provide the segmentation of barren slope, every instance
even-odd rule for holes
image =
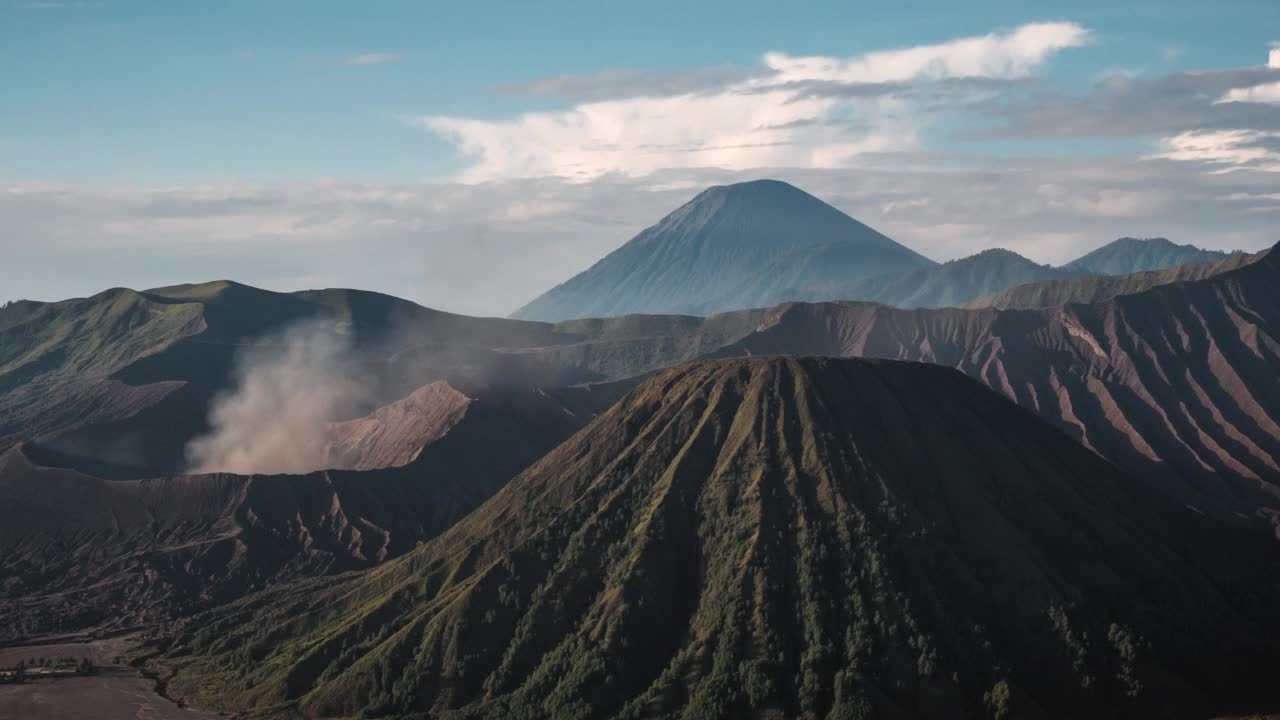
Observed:
[[[387,405],[364,417],[330,425],[328,433],[328,448],[329,466],[338,469],[368,470],[406,465],[417,457],[422,448],[440,438],[462,419],[472,400],[443,381],[437,381],[423,386],[405,398]]]
[[[1239,515],[1255,523],[1274,523],[1280,508],[1280,283],[1280,251],[1271,250],[1251,264],[1198,281],[1169,284],[1095,304],[1033,310],[902,310],[871,304],[792,304],[774,309],[759,331],[720,350],[718,355],[769,354],[815,354],[919,360],[956,367],[1041,415],[1117,464],[1158,482],[1195,507],[1223,516]]]

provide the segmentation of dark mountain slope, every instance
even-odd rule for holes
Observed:
[[[363,568],[399,555],[446,529],[531,463],[605,410],[629,385],[552,390],[479,388],[457,403],[457,391],[437,386],[412,398],[414,407],[433,417],[445,416],[450,424],[441,437],[416,437],[414,443],[427,441],[404,466],[360,472],[335,470],[292,476],[210,474],[112,482],[48,464],[48,450],[19,446],[0,456],[0,615],[9,621],[0,626],[0,640],[86,630],[108,631],[149,623],[224,602],[283,579]],[[364,457],[382,447],[372,440]]]
[[[1251,264],[1203,280],[1171,284],[1093,304],[1030,311],[966,310],[907,310],[857,303],[780,306],[753,334],[719,351],[722,356],[749,354],[821,354],[918,360],[954,366],[1040,414],[1121,466],[1154,479],[1200,509],[1227,517],[1240,512],[1254,520],[1274,519],[1280,508],[1280,351],[1280,251],[1273,249]]]
[[[752,332],[765,311],[726,314],[712,318],[655,316],[573,321],[557,325],[444,313],[377,293],[339,289],[278,293],[223,281],[145,291],[111,290],[89,298],[53,303],[18,302],[0,310],[0,451],[18,442],[37,443],[72,467],[104,478],[131,479],[183,473],[187,468],[185,450],[192,439],[207,432],[211,399],[235,387],[237,362],[256,347],[280,345],[287,334],[299,330],[310,339],[327,339],[343,373],[359,379],[363,405],[331,421],[352,420],[440,380],[465,388],[498,385],[515,388],[554,387],[632,377],[702,355]]]
[[[914,364],[828,359],[752,359],[685,365],[654,377],[448,532],[404,558],[340,583],[285,585],[163,632],[155,667],[169,670],[168,691],[220,706],[283,713],[296,705],[309,714],[459,718],[718,718],[1203,717],[1216,710],[1275,707],[1280,698],[1271,673],[1278,658],[1274,543],[1217,526],[1150,491],[1020,408],[950,369]]]
[[[1122,295],[1138,293],[1161,285],[1207,278],[1250,264],[1263,254],[1233,253],[1219,260],[1179,265],[1166,269],[1120,275],[1091,275],[1054,279],[1022,285],[978,299],[963,305],[970,308],[993,307],[1003,309],[1027,309],[1058,306],[1070,303],[1091,303],[1104,301]]]
[[[1213,262],[1228,257],[1230,253],[1201,249],[1189,244],[1179,245],[1164,238],[1141,239],[1125,237],[1098,248],[1066,264],[1064,269],[1087,273],[1119,275],[1170,268],[1189,263]]]
[[[163,350],[179,339],[197,335],[207,329],[198,304],[160,302],[132,290],[113,289],[90,298],[51,303],[18,302],[0,310],[0,448],[54,430],[70,428],[91,422],[126,417],[178,390],[179,383],[158,383],[143,388],[110,378],[111,372]]]
[[[772,294],[770,305],[791,301],[816,301],[839,300],[870,301],[903,308],[956,306],[1019,285],[1073,276],[1077,273],[1038,264],[1009,250],[991,249],[975,255],[942,264],[901,273],[862,278],[837,278],[831,281],[788,286]],[[763,275],[772,278],[786,278],[783,274],[770,272]]]
[[[780,268],[787,285],[795,287],[932,266],[931,262],[809,194],[781,181],[762,180],[708,189],[589,268],[536,299],[512,315],[517,318],[548,321],[644,313],[705,314],[773,304],[767,292]],[[759,283],[764,294],[752,293],[752,283]]]
[[[282,342],[282,334],[302,327],[309,336],[327,336],[350,373],[359,376],[366,404],[355,416],[406,396],[417,387],[438,380],[484,385],[498,380],[512,387],[554,386],[600,379],[604,375],[588,368],[562,368],[532,354],[510,352],[579,341],[547,324],[452,315],[377,293],[343,290],[277,293],[223,281],[145,291],[111,290],[89,298],[55,303],[18,303],[0,310],[0,450],[19,442],[38,442],[82,470],[112,478],[136,478],[184,472],[185,450],[191,439],[207,432],[210,400],[234,386],[237,361],[253,346]]]

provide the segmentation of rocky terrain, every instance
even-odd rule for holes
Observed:
[[[326,459],[325,466],[337,469],[365,470],[402,466],[414,460],[424,447],[439,439],[463,419],[473,400],[444,381],[436,381],[423,386],[403,399],[391,403],[362,418],[329,424],[324,452]]]
[[[136,325],[92,355],[70,353],[74,334],[38,341],[60,361],[47,363],[44,395],[31,395],[31,384],[12,383],[10,392],[58,407],[93,400],[85,387],[129,388],[106,397],[153,399],[132,415],[77,424],[28,439],[0,465],[0,481],[9,500],[0,511],[0,590],[14,637],[97,627],[125,627],[220,602],[286,578],[366,567],[402,553],[443,530],[608,406],[638,379],[672,364],[701,357],[776,354],[807,354],[916,360],[956,367],[1048,420],[1079,442],[1184,503],[1220,520],[1271,533],[1280,514],[1280,398],[1277,394],[1280,269],[1272,252],[1231,258],[1216,272],[1193,271],[1197,279],[1154,285],[1100,302],[1030,310],[970,309],[903,310],[870,303],[802,303],[709,316],[630,316],[547,324],[460,318],[419,310],[427,321],[412,340],[350,359],[389,401],[364,415],[319,424],[318,472],[281,476],[182,473],[185,445],[207,428],[206,409],[234,374],[236,345],[173,331],[189,324]],[[164,292],[185,297],[200,291],[222,313],[228,291],[268,303],[292,304],[294,297],[230,285]],[[370,336],[389,313],[365,308],[362,294],[324,294],[336,308],[348,302]],[[64,323],[82,333],[103,316],[99,301],[65,314]],[[128,363],[104,378],[74,373],[68,367],[112,367]],[[128,314],[153,301],[118,293]],[[230,323],[205,307],[222,335]],[[575,386],[576,381],[616,378],[616,383]],[[115,413],[125,405],[98,405]]]
[[[219,474],[176,476],[137,480],[105,480],[73,470],[42,465],[40,450],[18,445],[0,456],[0,493],[6,498],[0,532],[0,613],[10,620],[0,629],[0,641],[76,631],[112,632],[144,625],[224,602],[283,580],[369,567],[401,554],[441,532],[497,491],[511,478],[607,408],[626,385],[546,391],[498,388],[478,391],[459,408],[457,391],[437,386],[412,397],[421,406],[434,396],[442,396],[453,424],[401,466],[360,472],[337,470],[279,476]],[[375,428],[366,447],[365,460],[377,455],[381,440]],[[402,403],[379,415],[384,419],[403,408]]]
[[[1280,253],[1273,249],[1248,265],[1201,280],[1169,284],[1098,303],[1028,311],[970,310],[904,310],[869,304],[793,304],[775,308],[759,330],[717,352],[723,356],[750,354],[814,354],[920,360],[955,367],[1029,408],[1122,467],[1153,480],[1203,511],[1256,523],[1274,523],[1280,504],[1280,385],[1273,381],[1280,371]]]
[[[165,672],[171,691],[221,710],[255,709],[261,713],[455,718],[898,717],[1203,717],[1217,711],[1248,711],[1280,700],[1271,670],[1280,659],[1275,542],[1220,525],[1152,491],[1033,415],[952,369],[916,363],[806,358],[751,358],[677,366],[648,380],[582,432],[537,462],[461,523],[397,561],[348,579],[285,586],[167,628],[154,641],[150,665]]]

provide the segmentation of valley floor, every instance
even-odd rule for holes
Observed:
[[[0,684],[0,718],[20,718],[24,720],[64,720],[68,718],[93,718],[97,720],[212,720],[220,715],[182,707],[157,693],[154,681],[143,676],[134,668],[113,662],[123,648],[118,640],[0,648],[0,667],[32,658],[90,658],[98,667],[96,675],[38,678],[22,684]]]

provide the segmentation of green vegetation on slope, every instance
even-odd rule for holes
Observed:
[[[272,714],[454,718],[702,718],[1183,717],[1277,697],[1267,670],[1277,661],[1275,547],[1262,539],[1235,535],[1154,494],[1039,420],[953,370],[916,364],[850,360],[760,358],[687,364],[655,376],[449,531],[399,560],[349,579],[279,587],[161,632],[151,663],[172,673],[170,691],[222,709]]]

